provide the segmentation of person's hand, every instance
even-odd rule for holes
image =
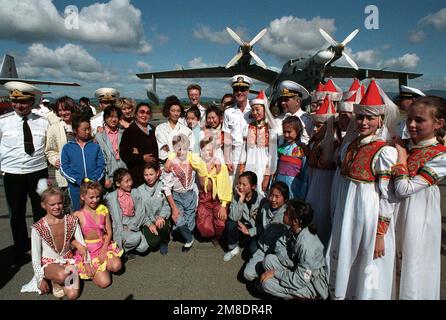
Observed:
[[[158,233],[157,228],[155,224],[151,224],[148,228],[149,228],[150,232],[156,235],[158,235]]]
[[[248,235],[249,235],[249,232],[247,228],[244,224],[239,221],[238,224],[238,228],[243,234]]]
[[[239,202],[242,203],[243,203],[246,195],[244,193],[240,192],[238,185],[235,189],[237,194],[238,194],[239,198]]]
[[[155,157],[151,154],[144,154],[143,159],[146,163],[150,163],[155,162]]]
[[[113,184],[112,180],[108,179],[105,179],[104,185],[106,189],[107,189],[111,188]]]
[[[162,145],[161,150],[162,150],[166,152],[169,152],[170,150],[168,145],[167,144],[163,146]]]
[[[173,208],[172,209],[172,219],[175,224],[177,224],[180,213],[177,207]]]
[[[102,126],[98,126],[96,130],[97,133],[100,133],[104,131],[104,128]]]
[[[165,222],[164,218],[160,217],[157,217],[155,223],[155,224],[158,229],[162,229],[164,227],[165,223]]]
[[[245,168],[245,164],[239,164],[238,167],[238,175],[242,174],[243,172],[244,174]]]
[[[54,166],[58,169],[60,168],[61,164],[60,159],[57,159],[55,162]]]
[[[263,283],[269,279],[274,277],[275,270],[268,270],[266,271],[261,275],[260,279],[261,283]]]
[[[79,254],[80,255],[85,258],[87,254],[87,251],[85,246],[81,245],[79,245],[77,249],[77,250]]]
[[[87,276],[92,277],[94,276],[94,270],[91,264],[89,263],[85,263],[85,272]]]
[[[264,177],[262,183],[262,191],[265,192],[266,192],[267,189],[269,185],[270,180],[270,176],[268,175],[264,175]]]
[[[45,294],[49,293],[50,289],[48,282],[45,278],[43,278],[39,286],[39,290],[41,291],[41,294]]]
[[[385,256],[385,250],[384,235],[377,235],[376,238],[375,242],[374,255],[374,259],[377,259],[382,257]]]
[[[226,164],[228,171],[228,172],[232,173],[234,170],[233,164],[229,163],[227,164]]]
[[[102,263],[105,261],[106,261],[107,257],[107,249],[105,248],[101,248],[98,258],[101,264]]]
[[[221,206],[219,211],[217,215],[218,219],[224,221],[227,219],[227,211],[225,207]]]
[[[133,148],[132,150],[132,154],[138,155],[139,153],[139,152],[138,148]]]

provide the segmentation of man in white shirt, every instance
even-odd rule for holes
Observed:
[[[4,173],[4,186],[7,203],[10,210],[10,222],[14,243],[14,260],[13,265],[19,265],[25,262],[26,254],[30,247],[25,216],[26,210],[27,197],[29,196],[32,205],[33,219],[35,223],[46,214],[40,204],[41,200],[36,190],[39,179],[48,177],[47,161],[44,153],[46,138],[46,134],[49,124],[46,118],[31,112],[34,105],[40,103],[41,91],[32,85],[16,81],[7,82],[4,86],[9,92],[9,96],[14,112],[4,115],[0,119],[0,167]]]
[[[224,133],[224,152],[225,162],[232,177],[237,169],[238,164],[243,163],[246,155],[244,151],[244,147],[246,138],[245,134],[247,133],[246,126],[252,121],[251,108],[248,99],[249,89],[252,84],[252,80],[248,77],[244,75],[237,75],[231,78],[231,84],[236,102],[233,106],[225,110],[222,130]]]
[[[416,99],[426,95],[422,91],[416,88],[410,87],[409,86],[401,85],[399,94],[397,98],[397,105],[401,111],[405,114],[408,110],[410,106],[414,103]],[[406,125],[406,118],[407,117],[403,116],[399,122],[397,126],[400,137],[404,140],[411,139]]]
[[[100,126],[102,130],[103,124],[104,126],[103,112],[106,107],[113,105],[115,105],[121,94],[116,89],[112,88],[100,88],[95,91],[95,97],[98,99],[101,112],[92,117],[90,121],[91,123],[91,128],[94,136]]]
[[[282,120],[288,116],[297,116],[301,121],[303,128],[302,134],[300,139],[303,144],[308,144],[314,127],[312,119],[310,115],[305,112],[301,109],[301,105],[302,101],[308,99],[310,96],[309,92],[302,86],[294,81],[287,80],[280,83],[278,87],[280,94],[280,101],[282,105],[282,109],[287,111],[285,114],[278,117],[278,120]],[[281,137],[282,135],[281,131],[279,133],[279,141],[282,141]],[[281,130],[281,124],[279,129]]]
[[[197,84],[192,84],[187,87],[187,92],[191,107],[196,106],[197,106],[200,112],[200,127],[204,127],[206,122],[206,107],[202,105],[201,104],[201,95],[202,87]]]

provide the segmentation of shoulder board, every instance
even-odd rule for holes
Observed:
[[[14,113],[14,111],[13,111],[0,115],[0,119],[2,119],[13,115]]]

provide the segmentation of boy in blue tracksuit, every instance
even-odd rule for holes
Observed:
[[[104,175],[105,161],[101,150],[98,144],[93,141],[91,137],[91,128],[89,118],[82,115],[74,118],[72,122],[72,128],[75,135],[75,139],[69,141],[63,148],[61,154],[61,174],[67,179],[72,206],[72,210],[77,212],[81,207],[79,192],[80,186],[84,178],[87,178],[94,181],[98,181],[102,179]]]

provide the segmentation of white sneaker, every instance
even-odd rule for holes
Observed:
[[[191,248],[194,242],[194,238],[193,237],[191,241],[184,244],[184,248]]]
[[[235,256],[240,253],[240,248],[241,247],[237,246],[235,248],[229,251],[224,255],[223,259],[225,262],[229,261]]]

